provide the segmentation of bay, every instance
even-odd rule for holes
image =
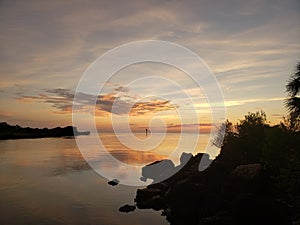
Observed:
[[[90,224],[121,225],[155,224],[159,225],[168,224],[160,212],[149,210],[137,210],[128,214],[121,213],[117,210],[124,204],[134,204],[135,191],[138,187],[122,185],[113,187],[108,185],[106,179],[97,173],[87,164],[78,148],[75,139],[69,138],[43,138],[41,139],[3,140],[0,143],[0,210],[1,224]],[[103,133],[100,137],[109,153],[122,162],[132,164],[144,165],[154,160],[166,158],[171,154],[181,135],[172,133],[166,135],[160,143],[153,149],[147,152],[130,149],[123,144],[111,133]],[[195,149],[195,153],[203,151],[207,143],[207,135],[202,135]],[[95,134],[88,137],[81,137],[91,140],[99,137]],[[193,134],[184,134],[186,139],[194,139]],[[144,134],[136,134],[137,139],[145,139]],[[184,148],[189,149],[188,143]]]

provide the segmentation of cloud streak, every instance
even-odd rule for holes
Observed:
[[[61,114],[66,114],[72,113],[72,108],[75,104],[74,111],[80,113],[89,112],[93,112],[93,106],[95,106],[96,115],[107,115],[111,113],[118,115],[124,115],[129,113],[130,115],[135,116],[153,114],[164,111],[176,110],[178,106],[174,104],[169,100],[161,100],[153,99],[145,101],[136,101],[136,96],[133,97],[128,94],[129,89],[125,87],[119,87],[115,88],[113,93],[100,94],[99,96],[94,96],[89,94],[81,93],[77,93],[76,97],[76,101],[74,101],[75,94],[68,89],[56,88],[58,89],[49,89],[45,90],[45,93],[39,94],[35,96],[26,95],[16,98],[17,101],[26,103],[35,102],[50,104],[55,110],[54,113]],[[116,94],[117,90],[120,93],[125,93],[126,99],[121,97]]]
[[[276,97],[278,98],[262,98],[252,99],[234,100],[225,100],[224,103],[219,102],[204,103],[194,104],[194,107],[197,109],[207,108],[214,107],[218,107],[223,105],[224,104],[226,108],[227,107],[240,106],[249,103],[266,102],[283,101],[284,101],[285,98],[281,97]]]

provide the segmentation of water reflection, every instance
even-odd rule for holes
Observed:
[[[50,138],[38,139],[12,140],[0,141],[0,208],[1,224],[105,224],[110,225],[125,224],[167,224],[164,219],[160,216],[160,212],[150,211],[137,211],[130,214],[123,214],[118,212],[119,207],[127,203],[133,204],[136,188],[119,185],[113,188],[106,183],[108,181],[97,175],[94,171],[89,169],[78,150],[74,139]]]
[[[66,148],[68,149],[62,149],[60,154],[56,157],[53,157],[49,163],[53,163],[54,162],[56,163],[56,167],[52,169],[52,175],[60,175],[71,172],[78,172],[84,170],[88,170],[92,169],[90,167],[83,158],[80,152],[76,148],[74,149],[70,149]]]
[[[125,146],[112,134],[103,133],[105,134],[100,134],[101,143],[98,136],[94,135],[78,137],[76,140],[82,154],[92,168],[98,173],[109,180],[116,179],[120,180],[121,185],[122,184],[133,186],[143,186],[146,184],[140,180],[142,167],[154,161],[170,158],[178,166],[182,152],[186,152],[195,153],[201,149],[196,145],[191,144],[198,140],[198,135],[187,134],[183,137],[179,134],[169,134],[158,144],[153,143],[152,146],[157,146],[151,151],[143,149],[144,142],[139,142],[134,145],[139,148],[132,150]],[[144,134],[137,134],[151,142],[160,139],[161,134],[156,133],[151,135],[151,139],[147,139]],[[130,143],[134,142],[137,138],[131,139],[130,135],[124,133],[120,135]],[[204,146],[207,142],[208,138],[204,139]]]
[[[98,134],[104,146],[109,153],[115,158],[121,162],[125,163],[129,165],[133,165],[142,166],[158,160],[161,160],[167,158],[167,156],[162,150],[162,148],[160,152],[155,151],[155,149],[151,150],[146,150],[148,151],[143,150],[143,146],[139,146],[137,145],[136,144],[135,149],[131,149],[121,143],[119,139],[115,135],[106,133],[102,134]],[[141,137],[145,139],[145,135],[143,134],[139,134],[139,137]],[[126,139],[127,135],[120,135],[118,136],[122,136],[122,138]],[[130,142],[129,136],[126,140]]]
[[[133,200],[136,192],[136,188],[120,185],[113,187],[109,186],[106,180],[90,169],[78,149],[74,139],[53,138],[10,140],[0,141],[0,210],[1,224],[77,224],[134,225],[167,224],[164,218],[160,216],[160,212],[148,210],[137,210],[128,214],[123,214],[118,212],[119,207],[126,204],[134,204]],[[110,134],[103,134],[103,139],[108,150],[114,157],[126,164],[144,165],[165,158],[174,150],[178,137],[174,134],[170,135],[156,148],[151,151],[132,151],[113,139],[116,138]],[[206,143],[204,138],[197,147],[196,151],[202,150]],[[105,165],[105,158],[94,159]],[[120,170],[124,170],[124,177],[129,174],[121,167]],[[189,148],[188,144],[182,151]]]
[[[100,133],[99,136],[101,140],[107,151],[117,159],[125,163],[132,165],[145,165],[153,162],[159,160],[165,159],[171,156],[173,161],[177,166],[180,162],[180,157],[183,152],[190,152],[195,154],[199,152],[203,152],[208,144],[209,135],[204,134],[200,135],[199,140],[197,134],[187,134],[171,133],[165,136],[162,140],[154,149],[148,150],[144,150],[144,148],[148,149],[142,145],[146,144],[142,142],[136,143],[130,143],[135,140],[130,139],[130,137],[125,134],[119,134],[118,137],[113,134],[109,133]],[[160,139],[160,136],[165,134],[155,133],[151,134],[152,141],[147,138],[144,133],[136,133],[135,136],[138,139],[143,140],[145,139],[152,142],[156,142],[156,140]],[[120,140],[126,139],[130,146],[134,146],[136,148],[134,150],[123,145],[118,139],[119,136],[123,138]],[[191,146],[191,143],[196,142],[198,138],[197,146]],[[150,143],[147,144],[156,145]],[[181,140],[185,140],[184,142]]]

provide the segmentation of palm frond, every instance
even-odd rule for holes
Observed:
[[[293,114],[296,118],[300,116],[300,98],[296,97],[292,97],[288,99],[285,102],[286,107],[287,107],[291,114]]]
[[[300,89],[300,61],[297,65],[295,73],[293,74],[288,82],[287,86],[286,84],[286,89],[290,96],[294,97],[299,93]]]

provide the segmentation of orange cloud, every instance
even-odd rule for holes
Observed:
[[[140,115],[144,115],[150,113],[157,113],[163,111],[175,110],[179,107],[178,106],[171,103],[170,100],[152,100],[148,101],[138,102],[133,105],[130,112],[130,115],[136,116]]]
[[[124,115],[130,112],[130,115],[135,116],[157,113],[158,112],[172,110],[176,110],[179,106],[172,104],[170,100],[152,100],[139,102],[135,103],[136,96],[133,97],[128,94],[128,88],[118,87],[113,90],[113,93],[109,93],[103,94],[96,96],[88,94],[82,93],[76,93],[76,100],[74,100],[75,95],[68,89],[49,89],[45,90],[46,93],[35,95],[37,96],[31,96],[27,95],[16,98],[17,101],[26,103],[31,102],[39,102],[49,104],[55,109],[52,113],[59,114],[63,114],[72,113],[73,106],[75,105],[75,110],[78,112],[85,113],[94,112],[94,107],[95,105],[95,116],[106,116],[112,113],[119,115]],[[116,91],[125,93],[125,95],[120,97],[116,95]]]

